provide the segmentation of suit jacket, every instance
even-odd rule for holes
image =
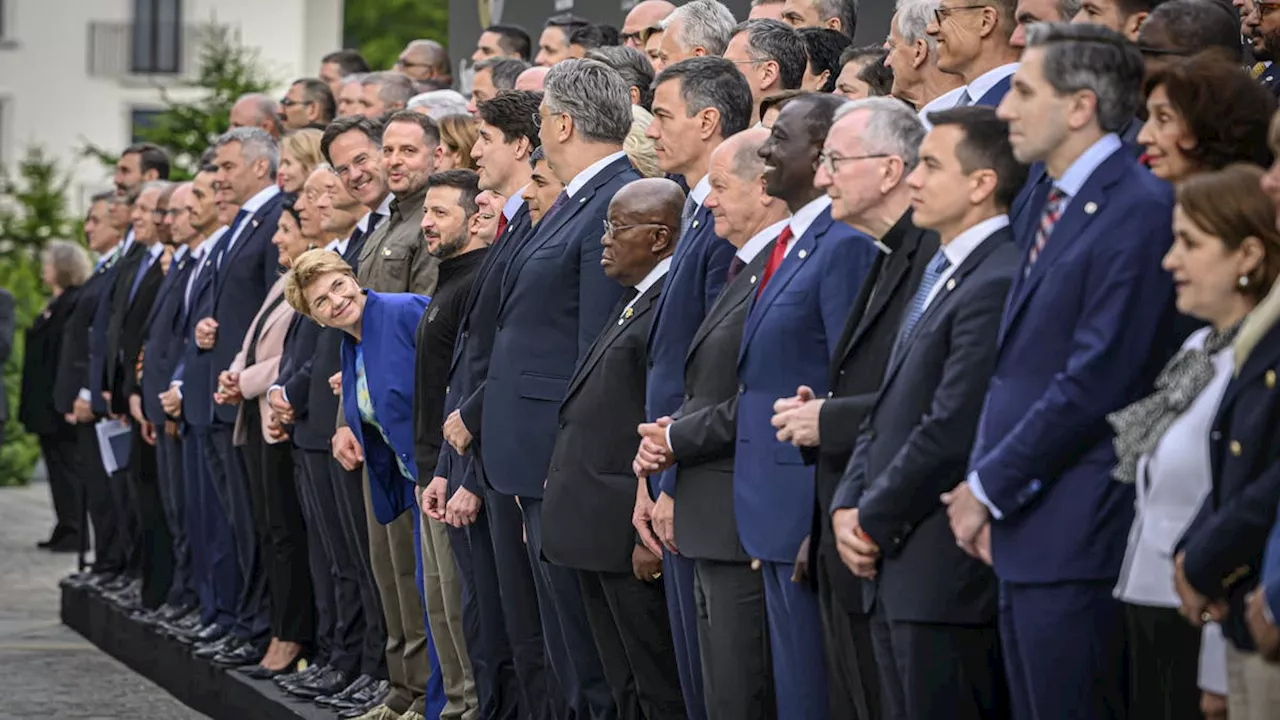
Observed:
[[[994,85],[979,98],[974,99],[973,104],[977,106],[993,107],[997,107],[1009,91],[1011,87],[1012,74],[1006,76]]]
[[[747,313],[737,365],[740,384],[737,414],[737,448],[734,468],[735,508],[742,545],[752,557],[779,563],[793,563],[803,539],[810,534],[815,498],[813,472],[805,468],[799,449],[778,441],[771,422],[775,400],[792,396],[799,385],[809,385],[817,395],[825,395],[829,389],[828,372],[847,316],[878,252],[869,238],[832,219],[829,205],[795,244]]]
[[[216,259],[213,252],[215,245],[201,259],[201,267],[192,286],[190,294],[179,322],[186,345],[181,361],[175,370],[173,380],[181,382],[182,408],[183,421],[190,426],[209,427],[214,423],[214,405],[213,396],[216,385],[216,374],[213,354],[199,348],[194,341],[194,329],[201,318],[207,317],[212,305]],[[197,272],[193,264],[191,272]]]
[[[599,171],[559,210],[539,223],[531,239],[517,252],[506,268],[484,398],[485,411],[482,418],[483,459],[489,483],[502,494],[541,498],[555,438],[558,412],[576,365],[610,319],[609,315],[624,289],[605,275],[599,264],[602,252],[600,234],[610,200],[622,186],[641,177],[623,156]]]
[[[1160,265],[1171,235],[1172,191],[1167,184],[1153,177],[1122,146],[1098,166],[1065,210],[1029,274],[1018,273],[1008,301],[999,338],[1000,351],[982,415],[970,467],[1003,518],[992,524],[992,546],[997,573],[1004,581],[1028,583],[1115,579],[1118,575],[1133,514],[1133,486],[1113,482],[1109,474],[1116,460],[1106,415],[1148,394],[1154,377],[1175,348],[1172,282]],[[1043,187],[1014,235],[1026,237],[1035,232],[1047,195]]]
[[[63,418],[64,413],[57,411],[54,392],[64,331],[76,306],[80,287],[71,287],[53,299],[26,330],[18,418],[28,432],[38,435],[52,435],[68,427]],[[11,344],[11,331],[6,333],[4,326],[12,327],[14,303],[12,295],[6,290],[0,292],[0,358],[7,358]],[[6,404],[4,393],[0,390],[0,407]],[[0,424],[8,418],[0,412]]]
[[[172,376],[186,348],[186,336],[180,323],[186,285],[195,263],[190,253],[185,253],[181,259],[174,261],[160,286],[153,306],[144,326],[143,373],[140,391],[145,418],[161,427],[167,418],[159,396],[169,388]]]
[[[91,345],[92,324],[112,275],[105,265],[96,270],[79,289],[63,330],[52,391],[54,407],[59,414],[64,415],[72,412],[74,403],[82,388],[90,389]]]
[[[680,407],[684,399],[685,364],[691,340],[723,289],[728,269],[736,251],[733,245],[716,235],[711,211],[703,206],[694,216],[688,237],[679,238],[665,288],[660,298],[648,340],[649,376],[647,382],[646,415],[649,422],[670,415]],[[656,478],[656,489],[673,497],[676,476],[673,469]]]
[[[733,505],[734,454],[736,447],[738,390],[737,361],[745,320],[760,277],[773,247],[772,240],[727,286],[692,338],[685,365],[685,396],[669,432],[677,477],[672,494],[677,510],[674,515],[676,543],[685,557],[732,562],[750,561],[740,542],[736,514],[726,510]]]
[[[309,451],[328,451],[335,426],[335,414],[331,413],[325,416],[312,413],[311,376],[313,358],[317,353],[317,344],[323,328],[307,317],[296,312],[290,322],[279,364],[279,372],[274,384],[281,386],[294,411],[294,423],[287,429],[295,447]],[[337,400],[331,401],[336,413]],[[327,392],[327,397],[333,398],[332,392]],[[339,370],[336,366],[331,375]]]
[[[244,219],[239,237],[227,248],[232,234],[230,230],[219,240],[212,253],[215,259],[212,275],[212,289],[202,297],[201,311],[196,313],[192,327],[203,317],[212,317],[219,323],[214,348],[208,351],[199,351],[209,357],[210,393],[215,386],[218,374],[231,366],[268,292],[279,276],[278,251],[272,243],[282,209],[283,194],[276,194],[251,215]],[[232,425],[237,421],[238,407],[210,404],[213,424]],[[221,262],[215,261],[221,254]]]
[[[145,323],[150,314],[165,275],[160,256],[156,256],[143,273],[133,297],[129,298],[136,272],[140,269],[142,261],[134,264],[129,272],[122,271],[117,275],[113,298],[113,307],[109,338],[116,343],[115,363],[108,359],[107,367],[112,374],[107,378],[112,395],[111,410],[117,414],[127,415],[129,411],[129,397],[140,387],[137,364],[143,347]],[[148,249],[142,248],[144,258]]]
[[[464,424],[473,433],[473,448],[465,459],[458,456],[450,444],[442,444],[434,475],[448,478],[450,495],[460,486],[478,495],[482,493],[484,481],[483,467],[479,460],[483,412],[484,387],[496,332],[497,316],[505,270],[511,259],[533,234],[527,204],[522,204],[500,238],[491,246],[473,280],[452,356],[442,421],[455,410],[459,410]]]
[[[295,312],[289,304],[283,300],[285,277],[281,276],[271,288],[250,325],[241,349],[227,370],[240,373],[239,384],[243,401],[239,404],[234,432],[235,445],[243,445],[248,443],[248,432],[255,430],[261,432],[268,445],[279,442],[267,436],[265,421],[272,413],[266,393],[277,378],[286,335]],[[246,426],[246,413],[245,406],[246,402],[258,402],[262,426],[255,429]],[[254,330],[259,332],[255,344]]]
[[[130,303],[129,294],[138,268],[147,250],[135,240],[126,252],[118,256],[108,269],[111,276],[104,302],[95,315],[93,327],[95,344],[102,354],[94,358],[95,385],[90,385],[95,404],[100,401],[103,391],[112,392],[124,376],[121,360],[122,329],[125,315]],[[103,401],[101,413],[119,412],[117,403],[108,409]]]
[[[636,426],[645,421],[646,347],[654,314],[666,278],[662,278],[636,299],[629,315],[623,312],[626,303],[620,300],[614,308],[615,321],[607,324],[573,375],[559,413],[559,428],[548,471],[543,508],[543,555],[552,563],[581,570],[630,574],[636,535],[631,520],[636,494],[636,478],[630,467],[636,451]]]
[[[1007,228],[992,234],[965,259],[939,291],[911,333],[892,356],[881,389],[868,413],[847,471],[835,495],[831,510],[858,507],[861,528],[881,547],[884,557],[877,579],[864,585],[867,608],[874,604],[877,584],[887,617],[894,621],[975,625],[993,622],[997,612],[995,576],[989,567],[958,549],[940,495],[962,482],[997,351],[996,340],[1008,291],[1022,258]]]
[[[334,395],[328,383],[330,376],[341,371],[341,345],[347,336],[344,332],[335,328],[322,328],[316,340],[315,354],[309,366],[304,365],[302,372],[306,375],[308,386],[307,400],[308,414],[314,416],[316,432],[324,432],[324,443],[327,448],[336,428],[346,424],[339,396]],[[353,236],[342,257],[359,273],[359,259],[370,236],[358,234]],[[323,428],[326,417],[330,423],[328,429]]]
[[[816,465],[816,500],[811,531],[811,563],[824,563],[825,577],[844,606],[853,611],[864,607],[863,583],[846,568],[839,556],[831,528],[830,515],[832,499],[853,451],[858,431],[879,390],[889,358],[896,343],[905,310],[919,285],[923,273],[939,246],[937,234],[914,226],[909,210],[880,241],[892,251],[887,256],[880,252],[849,313],[829,370],[829,392],[819,414],[820,447],[806,450],[805,457]]]
[[[438,276],[438,260],[428,253],[421,229],[423,206],[426,191],[425,187],[410,197],[392,200],[389,217],[378,225],[365,241],[358,257],[357,277],[361,286],[383,293],[415,293],[429,295],[434,292]]]
[[[1256,647],[1245,623],[1245,596],[1258,585],[1268,536],[1276,524],[1276,512],[1280,497],[1280,425],[1275,422],[1280,405],[1276,378],[1280,368],[1280,325],[1276,325],[1258,342],[1226,389],[1218,408],[1210,438],[1210,454],[1213,482],[1212,491],[1180,541],[1179,550],[1185,553],[1184,568],[1188,582],[1200,593],[1211,599],[1227,599],[1230,609],[1222,630],[1237,648],[1252,652]],[[1275,581],[1272,573],[1266,580],[1274,585]]]
[[[1280,72],[1277,71],[1277,67],[1273,64],[1257,79],[1261,85],[1275,95],[1280,97]]]
[[[378,421],[390,440],[389,445],[378,431],[362,422],[356,396],[356,343],[351,336],[344,337],[341,349],[342,365],[342,402],[346,422],[363,448],[374,516],[384,526],[415,506],[413,489],[417,478],[417,467],[414,457],[414,427],[413,423],[414,373],[408,369],[413,367],[415,352],[415,331],[430,301],[429,297],[413,294],[381,294],[367,290],[367,297],[362,322],[362,340],[365,374],[371,401]],[[399,468],[401,462],[413,477],[405,479]]]

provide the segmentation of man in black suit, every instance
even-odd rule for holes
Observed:
[[[733,476],[738,388],[737,362],[747,311],[774,242],[786,224],[789,212],[784,202],[765,193],[761,177],[765,165],[758,152],[771,133],[755,127],[728,138],[712,153],[709,166],[710,191],[704,203],[714,217],[716,235],[736,247],[723,291],[693,336],[684,367],[684,401],[669,429],[669,442],[676,460],[673,524],[656,523],[652,529],[643,518],[634,518],[641,538],[655,554],[665,547],[693,560],[698,639],[707,717],[713,720],[757,720],[776,717],[763,581],[740,542],[733,506]]]
[[[924,717],[1004,718],[1010,713],[996,624],[996,578],[988,565],[957,547],[940,496],[963,481],[986,391],[995,367],[1004,301],[1022,260],[1009,228],[1008,207],[1025,180],[1026,170],[1013,156],[1006,124],[989,108],[968,107],[932,114],[933,129],[920,147],[920,162],[909,178],[915,222],[940,234],[941,247],[930,262],[903,319],[880,392],[868,412],[852,458],[832,504],[834,530],[842,559],[857,575],[878,581],[866,589],[874,596],[875,652],[882,675],[886,718]]]
[[[878,719],[880,685],[874,661],[868,614],[860,583],[840,561],[828,521],[831,498],[851,453],[858,427],[878,388],[896,338],[901,318],[926,266],[939,245],[936,236],[913,225],[909,211],[910,191],[904,180],[917,161],[917,150],[925,130],[916,115],[897,101],[883,98],[852,103],[831,130],[815,182],[831,196],[833,216],[876,238],[881,248],[871,274],[854,304],[831,362],[829,397],[815,399],[806,387],[794,397],[778,401],[774,422],[780,438],[806,449],[806,460],[816,463],[816,507],[809,552],[818,586],[825,629],[832,716]],[[862,138],[863,130],[873,117],[888,131]]]
[[[686,717],[662,583],[662,556],[638,542],[630,521],[635,504],[636,480],[629,467],[634,457],[635,427],[645,420],[647,341],[680,231],[684,194],[674,181],[655,178],[636,181],[620,189],[609,204],[600,263],[607,276],[629,289],[616,304],[605,327],[580,362],[569,384],[559,414],[559,427],[544,490],[543,553],[549,562],[578,571],[582,602],[621,718],[682,718]]]

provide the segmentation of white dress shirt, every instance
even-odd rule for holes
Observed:
[[[784,252],[784,257],[789,256],[791,251],[816,220],[823,211],[829,209],[831,205],[831,198],[824,193],[795,212],[788,221],[792,236]]]
[[[956,105],[965,91],[966,86],[960,86],[942,94],[929,102],[919,110],[918,115],[927,131],[932,128],[932,124],[928,121],[927,117],[929,113],[953,109]]]
[[[624,151],[618,151],[599,160],[586,168],[575,176],[571,182],[565,188],[565,193],[570,198],[574,197],[587,183],[612,163],[627,156]]]
[[[971,104],[975,104],[997,84],[1015,73],[1020,65],[1016,62],[1000,66],[987,72],[975,79],[962,89],[961,95],[968,93]]]
[[[669,270],[672,263],[672,257],[668,256],[659,262],[634,288],[636,294],[624,308],[619,318],[625,318],[634,305],[637,300],[664,276],[666,275]]]
[[[523,192],[524,187],[521,190],[507,199],[502,210],[503,215],[509,223],[512,220],[524,204]]]
[[[244,233],[250,217],[259,210],[269,201],[281,192],[277,185],[273,184],[261,190],[253,196],[241,206],[240,211],[245,213],[244,220],[236,227],[235,231],[229,240],[224,254],[229,253],[237,241]]]
[[[753,261],[768,244],[779,236],[782,231],[790,222],[790,217],[767,227],[755,235],[744,244],[742,248],[738,249],[735,254],[742,262],[748,264]]]
[[[927,310],[930,305],[937,296],[940,290],[972,252],[994,233],[1009,226],[1010,221],[1007,215],[1001,214],[980,222],[956,236],[951,242],[941,246],[941,250],[950,264],[938,278],[927,296],[923,310]]]

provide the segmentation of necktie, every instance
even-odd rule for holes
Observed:
[[[726,285],[733,282],[734,280],[740,273],[747,263],[739,257],[736,254],[732,259],[726,275]]]
[[[923,315],[927,307],[927,301],[933,288],[950,265],[949,261],[940,248],[926,268],[916,293],[909,308],[908,314],[904,320],[898,343],[901,344],[908,338]]]
[[[1030,250],[1024,276],[1029,274],[1039,256],[1043,251],[1048,239],[1061,216],[1062,207],[1067,195],[1055,185],[1050,191],[1034,238],[1034,242]]]
[[[383,219],[384,216],[375,210],[370,217],[367,230],[365,233],[365,237],[366,237],[372,234]]]
[[[203,253],[197,252],[192,256],[193,268],[188,277],[184,295],[184,308],[189,312],[190,302],[190,297],[194,284],[202,269]]]
[[[682,214],[680,238],[685,238],[688,234],[699,205],[690,192],[686,198]]]
[[[786,249],[793,236],[789,224],[782,232],[777,239],[764,269],[757,291],[757,298],[761,295],[766,285],[784,260],[786,253]]]
[[[965,87],[955,106],[957,108],[971,106],[975,101],[970,94],[967,87]]]
[[[555,214],[555,212],[567,204],[569,198],[566,191],[561,191],[553,203],[553,204],[544,215],[542,219],[545,220]]]
[[[1267,64],[1264,62],[1257,62],[1251,67],[1250,72],[1251,78],[1256,79],[1260,77],[1268,68]]]
[[[237,213],[227,231],[219,240],[214,251],[214,256],[216,259],[216,267],[220,268],[224,256],[231,246],[235,236],[240,226],[250,213],[242,209]]]
[[[153,260],[151,253],[149,251],[144,254],[132,284],[129,296],[129,300],[131,303],[143,279],[147,273]]]
[[[508,224],[508,220],[504,212],[499,212],[497,232],[494,242],[501,238]]]

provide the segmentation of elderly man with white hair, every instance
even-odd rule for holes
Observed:
[[[406,108],[425,115],[437,121],[446,116],[454,114],[469,114],[467,101],[465,97],[456,91],[449,89],[442,89],[419,94],[410,99]]]
[[[892,96],[909,103],[918,110],[921,119],[928,128],[927,114],[934,111],[954,108],[963,91],[964,81],[959,75],[942,72],[937,65],[937,39],[924,31],[934,19],[940,0],[899,0],[890,23],[890,31],[886,44],[889,54],[884,64],[893,70]]]

